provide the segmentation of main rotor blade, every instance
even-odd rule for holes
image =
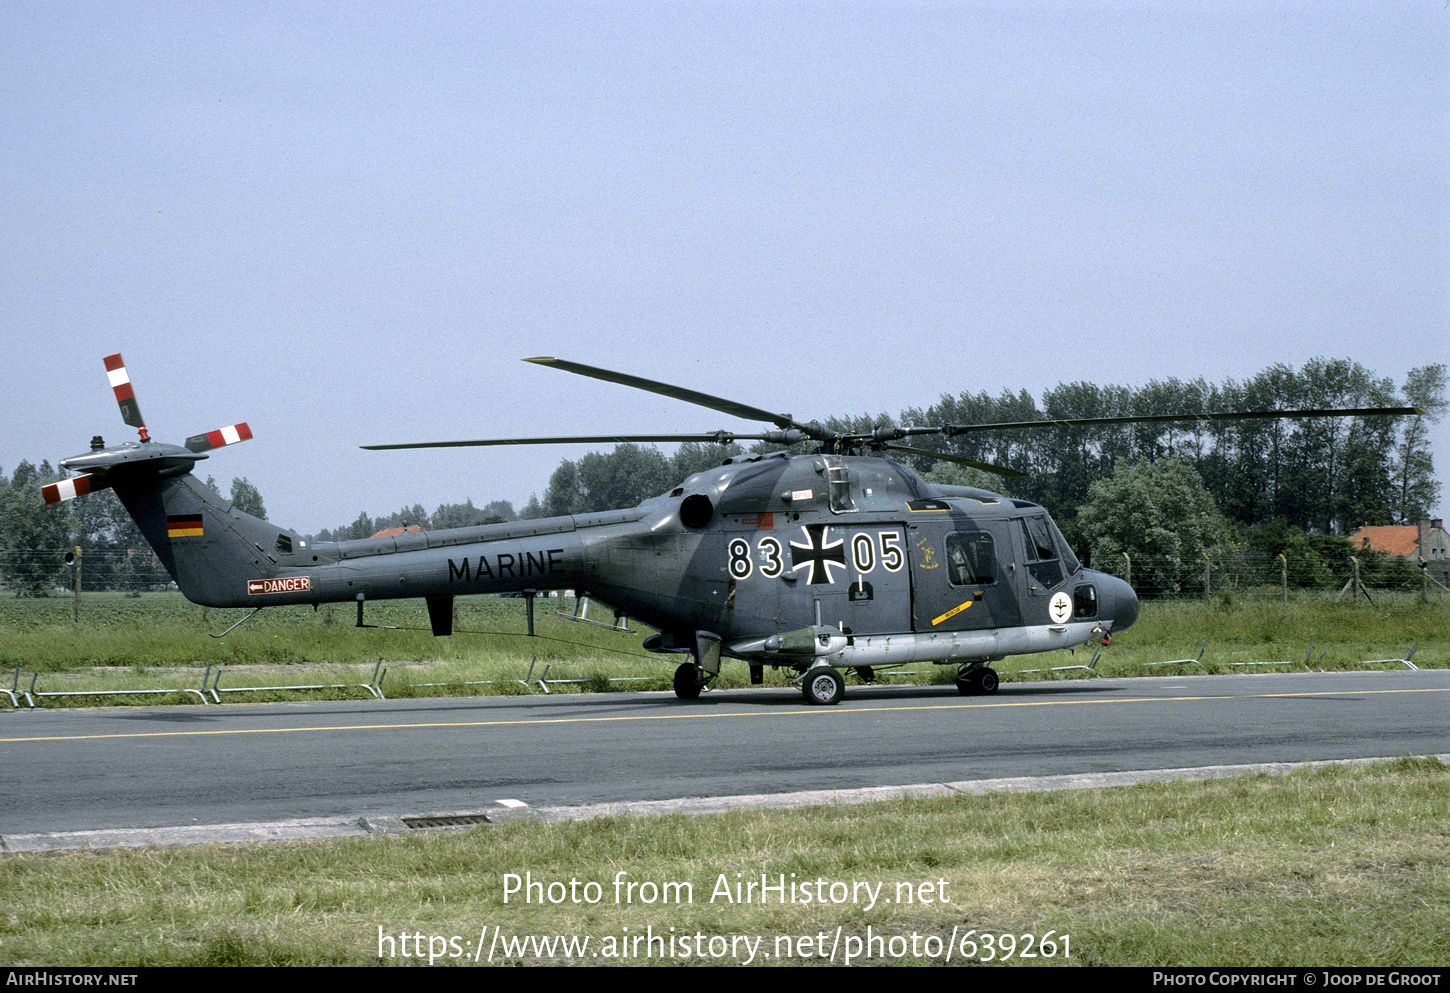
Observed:
[[[565,371],[654,393],[722,412],[744,419],[768,422],[782,428],[794,428],[816,437],[810,426],[795,421],[789,414],[776,413],[685,388],[550,357],[537,357],[524,360]]]
[[[583,436],[503,439],[490,439],[359,446],[366,450],[387,450],[515,445],[566,444],[668,443],[675,442],[696,442],[710,444],[729,444],[737,440],[754,440],[777,441],[781,440],[779,431],[763,435],[755,434],[736,434],[728,431],[702,434],[641,435]]]
[[[1076,426],[1235,420],[1250,419],[1299,419],[1319,417],[1351,417],[1423,415],[1425,411],[1416,407],[1380,407],[1372,408],[1205,413],[1191,414],[1058,419],[966,425],[952,424],[944,425],[941,430],[948,436],[972,432]]]
[[[883,448],[955,463],[974,468],[1003,477],[1012,478],[1025,478],[1028,474],[1016,470],[992,464],[969,459],[949,453],[938,452],[906,446],[891,444],[883,444]]]

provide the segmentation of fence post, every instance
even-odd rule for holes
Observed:
[[[73,595],[73,625],[78,628],[80,617],[80,603],[82,572],[82,550],[80,546],[74,546],[74,572]]]
[[[1284,554],[1280,553],[1278,557],[1281,561],[1281,576],[1282,598],[1283,602],[1287,603],[1287,560]]]
[[[1204,598],[1205,604],[1211,604],[1211,561],[1207,553],[1201,553],[1205,561],[1204,580]]]
[[[1126,566],[1125,582],[1131,587],[1132,585],[1131,558],[1127,552],[1123,552],[1121,553],[1125,560]]]

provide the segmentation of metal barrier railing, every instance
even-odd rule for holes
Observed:
[[[221,704],[219,693],[307,691],[358,688],[366,690],[375,698],[381,700],[386,699],[381,690],[381,681],[388,671],[382,668],[384,662],[380,658],[374,669],[373,678],[367,683],[313,684],[232,687],[221,689],[219,683],[223,670],[219,668],[210,688],[214,703]],[[203,684],[203,691],[207,691],[206,677],[204,673]],[[207,673],[212,669],[208,666]]]
[[[1309,672],[1317,671],[1310,664],[1322,662],[1327,655],[1328,651],[1321,651],[1316,659],[1314,655],[1315,643],[1311,643],[1302,661],[1230,661],[1224,664],[1231,666],[1296,666],[1301,665]],[[1403,657],[1357,661],[1358,665],[1391,664],[1401,664],[1413,670],[1419,669],[1411,660],[1417,649],[1417,642],[1413,642]],[[1205,638],[1201,643],[1197,656],[1193,658],[1154,662],[1141,663],[1143,667],[1170,665],[1196,665],[1207,670],[1207,666],[1203,665],[1202,660],[1208,642]]]
[[[217,668],[213,679],[211,664],[206,667],[200,688],[186,687],[135,689],[76,690],[64,691],[41,691],[36,688],[39,672],[33,673],[28,689],[22,690],[18,686],[22,663],[16,663],[10,689],[0,687],[0,692],[10,697],[13,709],[19,709],[19,699],[24,697],[30,709],[36,709],[36,699],[52,697],[96,697],[142,695],[171,695],[182,694],[194,696],[205,706],[209,703],[206,694],[211,693],[212,703],[221,704],[220,693],[311,691],[317,690],[358,688],[366,690],[376,699],[386,699],[381,689],[381,681],[387,672],[380,659],[375,667],[372,680],[367,683],[315,684],[220,688],[218,684],[224,670]]]
[[[33,673],[27,690],[19,687],[22,663],[15,664],[10,688],[0,687],[0,693],[10,698],[13,709],[19,709],[22,697],[30,709],[36,709],[36,700],[46,698],[185,694],[195,697],[204,705],[221,703],[221,693],[295,692],[362,688],[377,700],[387,700],[381,685],[388,672],[379,658],[370,681],[363,683],[309,684],[221,687],[219,683],[224,670],[218,667],[213,678],[213,666],[207,665],[200,687],[50,691],[36,689],[39,673]],[[596,681],[599,677],[548,679],[549,663],[536,679],[532,676],[538,659],[534,656],[524,679],[504,679],[411,683],[413,687],[424,688],[519,683],[532,693],[534,685],[549,695],[551,685],[584,684]],[[1301,666],[1312,673],[1311,662],[1323,661],[1327,651],[1314,658],[1315,643],[1311,643],[1303,661],[1231,661],[1223,664],[1231,666]],[[1084,664],[1011,670],[1008,675],[1079,670],[1095,675],[1102,646],[1096,646],[1090,660]],[[1209,639],[1203,639],[1195,657],[1139,664],[1143,667],[1174,665],[1194,665],[1209,671],[1203,660]],[[1412,660],[1419,644],[1414,641],[1402,657],[1358,661],[1359,665],[1396,664],[1419,670]],[[604,682],[660,681],[660,676],[605,677]],[[932,670],[898,670],[876,676],[922,675]]]
[[[1417,647],[1417,642],[1413,642],[1403,658],[1395,659],[1386,659],[1362,661],[1358,664],[1364,665],[1385,663],[1394,664],[1402,664],[1413,670],[1418,670],[1418,667],[1413,664],[1411,659],[1415,652]]]

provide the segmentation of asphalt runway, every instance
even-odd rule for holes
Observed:
[[[962,697],[952,687],[850,686],[842,705],[809,707],[796,689],[777,687],[707,693],[697,702],[681,702],[670,693],[605,694],[0,712],[0,835],[267,822],[306,818],[383,817],[497,811],[504,800],[545,808],[683,798],[785,793],[1022,777],[1450,753],[1450,670],[1406,670],[1004,683],[993,697]]]

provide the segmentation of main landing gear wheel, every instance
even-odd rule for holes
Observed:
[[[834,667],[824,666],[808,672],[804,680],[802,687],[806,701],[812,704],[825,705],[835,705],[844,697],[845,687],[844,679]]]
[[[989,667],[977,667],[959,673],[955,681],[957,688],[962,695],[988,695],[997,693],[999,678],[997,673]]]
[[[676,670],[674,676],[674,690],[678,698],[685,700],[697,699],[700,695],[702,687],[700,682],[698,666],[691,662],[681,664]]]

